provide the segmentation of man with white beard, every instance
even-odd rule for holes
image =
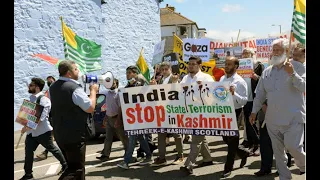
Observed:
[[[296,72],[295,70],[299,62],[293,61],[286,61],[286,53],[288,50],[288,45],[289,43],[287,39],[280,38],[272,42],[272,57],[270,61],[271,65],[263,72],[258,83],[256,91],[256,96],[254,100],[252,112],[250,116],[250,122],[253,123],[256,118],[256,114],[261,108],[266,99],[268,99],[268,106],[265,117],[268,132],[272,142],[272,147],[276,161],[276,165],[279,175],[280,180],[285,180],[292,179],[291,173],[286,164],[288,160],[285,151],[286,148],[295,159],[296,164],[300,170],[300,174],[305,174],[305,153],[303,147],[305,115],[306,115],[304,97],[306,78],[305,73]]]

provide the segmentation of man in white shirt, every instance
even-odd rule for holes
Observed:
[[[225,61],[225,75],[221,77],[220,82],[229,81],[230,83],[230,92],[232,95],[235,109],[236,113],[237,121],[239,121],[239,116],[242,110],[243,106],[247,103],[248,97],[247,85],[245,81],[241,76],[236,73],[237,69],[239,66],[239,59],[233,56],[228,56]],[[250,154],[249,151],[243,148],[239,148],[239,136],[223,136],[224,142],[228,144],[228,152],[223,174],[220,176],[223,178],[230,176],[233,169],[234,162],[236,154],[241,158],[240,169],[246,164],[247,158]]]
[[[49,116],[49,113],[51,109],[51,102],[49,98],[45,97],[43,93],[41,92],[45,84],[44,80],[37,78],[32,78],[31,82],[28,86],[29,90],[27,91],[31,94],[30,99],[31,102],[37,103],[44,107],[41,115],[39,123],[36,129],[31,129],[26,126],[25,125],[21,131],[21,133],[27,132],[25,143],[25,160],[24,167],[25,175],[19,180],[33,179],[32,170],[34,156],[34,152],[40,144],[53,154],[55,158],[57,158],[62,166],[62,170],[58,173],[60,174],[67,169],[67,163],[60,149],[55,146],[52,139],[51,133],[53,129],[48,120]]]
[[[212,159],[208,145],[205,136],[194,136],[193,134],[192,139],[190,146],[190,152],[187,159],[184,164],[185,166],[180,168],[181,171],[183,171],[189,175],[189,174],[193,174],[193,165],[196,161],[197,155],[198,157],[199,151],[201,152],[203,158],[203,162],[199,166],[203,167],[204,166],[213,165],[212,160]],[[201,68],[202,60],[198,57],[191,57],[189,58],[188,69],[188,74],[184,76],[181,82],[179,83],[184,83],[189,84],[203,82],[214,82],[213,77],[208,74],[201,72]]]

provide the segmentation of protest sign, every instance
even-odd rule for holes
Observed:
[[[201,84],[166,84],[125,88],[120,88],[120,97],[124,128],[128,135],[165,133],[198,135],[221,136],[239,136],[232,94],[228,91],[230,82],[204,82]]]
[[[256,44],[257,48],[256,55],[256,59],[259,61],[264,61],[269,59],[270,57],[271,52],[272,54],[272,42],[277,39],[279,38],[265,38],[263,39],[256,39]]]
[[[163,52],[164,54],[165,39],[163,40],[154,46],[154,50],[152,62],[152,66],[153,66],[162,62]]]
[[[243,78],[248,78],[252,77],[253,71],[254,73],[253,68],[253,59],[251,58],[246,58],[244,59],[239,59],[239,66],[237,70],[237,73]]]
[[[164,56],[163,57],[163,61],[166,61],[171,63],[172,73],[175,73],[180,74],[179,65],[179,63],[178,58],[179,58],[177,53],[171,53],[169,54],[168,54]]]
[[[189,38],[184,38],[183,41],[183,55],[184,61],[189,61],[189,58],[192,56],[200,57],[203,63],[204,62],[209,61],[210,57],[210,40],[206,38],[197,39]]]
[[[20,125],[26,126],[32,129],[36,129],[38,124],[40,120],[41,115],[44,107],[38,104],[31,102],[27,100],[24,100],[21,106],[16,118],[16,122],[22,124]]]

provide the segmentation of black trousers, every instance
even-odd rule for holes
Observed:
[[[36,137],[32,137],[32,135],[30,134],[26,136],[25,145],[25,158],[24,169],[26,174],[32,174],[33,171],[32,171],[34,156],[34,152],[40,144],[44,147],[50,152],[52,153],[54,157],[58,159],[61,165],[64,166],[67,164],[63,154],[58,147],[56,147],[53,143],[52,137],[51,135],[51,131],[49,131],[45,133]]]
[[[266,124],[263,128],[261,127],[263,123],[261,121],[260,126],[260,149],[261,161],[261,165],[260,170],[267,172],[270,172],[272,167],[273,159],[273,154],[272,143],[270,138],[268,134],[267,128]],[[260,112],[258,113],[262,113],[264,112]]]
[[[255,124],[251,125],[249,119],[249,118],[251,114],[253,105],[253,101],[248,101],[244,107],[243,106],[244,117],[246,129],[247,139],[250,147],[254,145],[258,145],[259,143],[258,130]]]
[[[59,177],[59,180],[85,180],[85,161],[86,145],[85,141],[80,141],[82,142],[66,144],[57,142],[62,152],[66,159],[68,167],[66,171]]]
[[[236,154],[237,155],[241,158],[241,159],[249,156],[249,151],[242,148],[239,148],[239,136],[222,136],[224,142],[228,145],[228,149],[227,158],[224,168],[224,171],[232,171],[233,169],[234,162]],[[242,108],[234,110],[236,111],[236,115],[237,121],[239,121],[239,117],[242,110]]]

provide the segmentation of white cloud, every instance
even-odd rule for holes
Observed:
[[[242,8],[239,4],[232,4],[234,5],[230,4],[225,4],[222,9],[222,12],[237,12],[243,10],[243,6]]]
[[[238,31],[227,31],[229,32],[214,30],[208,30],[206,36],[207,37],[218,40],[221,40],[225,42],[231,42],[233,37],[233,39],[234,43],[237,39],[238,33]],[[240,31],[240,33],[239,40],[247,38],[250,38],[255,36],[255,34],[251,32],[245,31]]]
[[[174,0],[178,3],[183,3],[185,1],[183,0]]]

